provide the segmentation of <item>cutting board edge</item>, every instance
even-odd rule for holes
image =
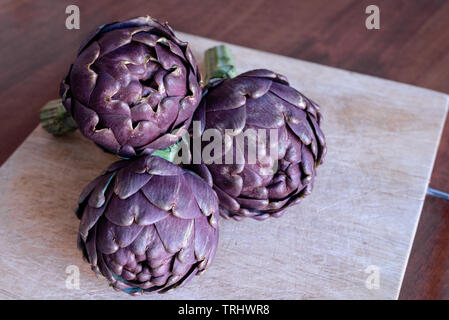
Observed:
[[[9,156],[10,157],[6,158],[4,162],[0,164],[0,173],[2,172],[7,165],[15,156],[19,151],[23,145],[23,144],[27,142],[27,141],[37,130],[42,129],[43,129],[40,123],[35,126],[26,137],[15,149]]]
[[[409,249],[407,253],[406,259],[402,269],[401,274],[399,285],[397,291],[395,295],[395,299],[398,300],[399,298],[406,271],[409,261],[414,242],[421,217],[422,211],[424,204],[425,199],[430,182],[432,173],[434,168],[435,162],[442,137],[445,125],[445,123],[448,119],[447,115],[449,110],[449,95],[442,93],[446,99],[446,103],[444,107],[444,118],[441,124],[439,132],[438,139],[435,150],[434,151],[432,164],[431,169],[427,178],[427,187],[425,191],[423,199],[420,204],[420,209],[419,214],[415,222],[414,228],[412,232],[412,236],[409,245]]]
[[[408,83],[398,81],[373,75],[363,73],[346,69],[340,68],[333,66],[322,64],[315,62],[296,58],[276,53],[260,50],[253,48],[227,42],[216,39],[199,36],[179,31],[177,33],[187,37],[193,37],[206,40],[206,41],[210,40],[218,42],[222,44],[240,48],[240,49],[247,50],[257,51],[265,54],[274,56],[290,60],[296,61],[300,61],[306,64],[314,65],[314,66],[322,68],[329,68],[339,72],[349,74],[353,74],[374,80],[379,81],[385,81],[394,83],[402,86],[411,87],[427,93],[436,95],[440,95],[446,99],[446,113],[449,99],[449,93],[442,92]],[[202,61],[198,61],[199,65],[203,63]]]

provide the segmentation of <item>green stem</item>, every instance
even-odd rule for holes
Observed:
[[[205,53],[205,71],[206,85],[220,79],[228,78],[232,78],[237,75],[233,56],[230,50],[224,45],[220,45],[208,49]]]
[[[50,133],[56,136],[60,136],[77,129],[77,126],[74,120],[67,112],[65,108],[62,104],[61,99],[57,99],[48,102],[45,106],[41,108],[40,113],[40,122],[43,128]]]
[[[160,149],[153,152],[152,153],[151,155],[160,157],[168,161],[173,163],[178,154],[180,149],[181,149],[181,140],[178,141],[178,142],[164,149]]]

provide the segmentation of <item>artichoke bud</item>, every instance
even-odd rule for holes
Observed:
[[[223,155],[213,163],[204,161],[201,165],[192,167],[202,176],[210,176],[220,201],[220,214],[226,218],[231,217],[238,221],[247,216],[261,221],[271,217],[279,217],[286,208],[298,203],[300,199],[310,194],[316,177],[317,165],[322,163],[327,149],[324,135],[320,127],[322,119],[318,105],[290,86],[286,77],[265,69],[253,70],[234,77],[217,73],[225,69],[229,60],[221,57],[229,54],[224,47],[216,47],[206,51],[205,62],[208,78],[213,81],[206,89],[194,119],[200,119],[203,130],[223,130],[228,133],[237,130],[244,135],[247,131],[259,128],[269,132],[269,142],[260,142],[258,137],[248,141],[243,145],[235,146],[235,138],[226,135],[223,144],[225,151]],[[229,153],[238,151],[243,163],[227,164],[225,156]],[[250,145],[257,145],[257,155],[252,154],[255,150]],[[215,76],[223,76],[224,79],[214,80]],[[250,161],[255,158],[255,163]]]
[[[143,156],[133,160],[121,160],[109,166],[105,173],[92,181],[81,193],[78,214],[80,219],[79,236],[79,247],[95,272],[103,275],[114,288],[133,295],[154,292],[164,293],[182,285],[209,266],[214,257],[218,242],[218,228],[211,225],[210,221],[216,221],[218,214],[218,197],[209,184],[190,172],[158,156]],[[104,199],[101,206],[96,205],[99,198]],[[152,169],[142,171],[142,167],[149,167]]]
[[[72,66],[61,84],[60,92],[66,109],[76,122],[82,134],[106,151],[116,154],[124,158],[132,158],[149,154],[156,150],[166,148],[178,141],[182,137],[171,132],[174,127],[184,131],[189,127],[193,114],[201,98],[200,75],[197,64],[187,43],[178,39],[169,26],[147,16],[101,26],[84,41]]]

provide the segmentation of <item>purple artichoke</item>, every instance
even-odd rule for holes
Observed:
[[[193,167],[207,182],[212,183],[220,201],[220,212],[223,217],[232,217],[238,220],[244,217],[252,217],[260,220],[281,215],[286,208],[300,202],[302,198],[311,193],[316,173],[316,168],[323,160],[326,153],[325,138],[320,128],[321,118],[318,105],[290,86],[286,78],[271,71],[259,69],[248,72],[231,79],[219,80],[211,83],[197,110],[194,119],[201,122],[201,130],[216,129],[225,137],[227,129],[232,129],[235,133],[232,137],[232,147],[218,156],[214,155],[214,163],[197,164]],[[253,164],[248,161],[248,145],[239,148],[236,139],[249,129],[266,129],[269,136],[269,129],[277,131],[277,140],[269,138],[259,146],[263,151]],[[225,155],[229,150],[233,152],[234,162],[226,165]],[[273,144],[277,145],[277,153],[271,154],[269,148]],[[243,160],[239,164],[236,160],[239,155]],[[278,170],[271,170],[276,162]]]
[[[87,137],[106,150],[124,157],[148,154],[155,150],[165,148],[176,143],[189,127],[193,113],[201,99],[200,76],[196,62],[188,45],[177,38],[168,24],[164,25],[148,16],[104,25],[91,34],[81,45],[78,55],[67,76],[62,82],[60,91],[64,105],[68,112],[75,120],[81,132]]]
[[[78,244],[84,255],[96,273],[104,275],[113,287],[131,294],[154,292],[162,293],[179,286],[191,279],[193,275],[201,273],[211,264],[216,251],[218,239],[218,199],[212,188],[204,181],[195,175],[161,158],[153,156],[144,156],[134,160],[122,160],[111,165],[104,174],[92,181],[82,192],[76,213],[80,221]]]

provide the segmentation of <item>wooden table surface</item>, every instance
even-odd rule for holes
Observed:
[[[0,13],[0,36],[2,40],[0,50],[0,134],[2,141],[0,152],[0,163],[4,162],[37,125],[39,108],[47,101],[57,96],[58,84],[74,57],[78,46],[85,34],[99,24],[134,16],[149,14],[161,20],[167,20],[177,30],[288,56],[399,81],[449,93],[449,1],[433,0],[423,1],[415,0],[375,1],[381,10],[380,30],[366,30],[365,25],[365,8],[373,1],[347,0],[335,1],[331,0],[281,1],[253,0],[249,2],[231,0],[223,1],[178,0],[150,1],[145,0],[113,1],[1,0]],[[427,196],[400,295],[401,299],[449,299],[449,202]],[[447,121],[429,186],[449,192],[449,125]],[[81,30],[67,30],[65,26],[65,7],[70,4],[79,5],[81,14]]]

